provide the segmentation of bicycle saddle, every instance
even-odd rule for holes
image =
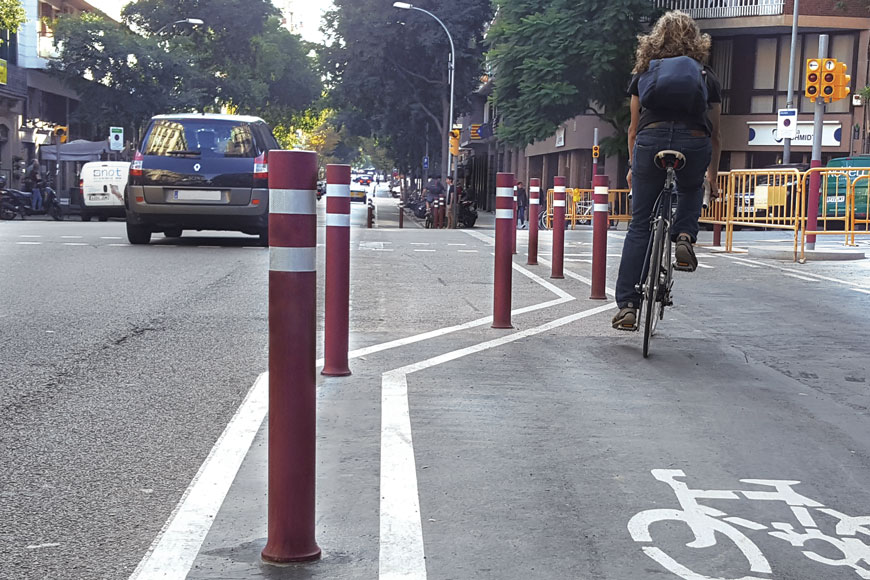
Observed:
[[[681,152],[673,150],[662,150],[657,153],[654,159],[656,166],[664,171],[667,167],[671,167],[675,170],[678,171],[683,168],[686,162],[686,158]]]

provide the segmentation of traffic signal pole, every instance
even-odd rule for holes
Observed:
[[[825,101],[821,95],[815,99],[814,116],[813,121],[814,125],[811,164],[811,168],[821,167],[821,157],[823,122],[825,107]],[[821,176],[819,172],[813,172],[810,177],[809,192],[807,204],[807,214],[806,231],[816,231],[818,220]],[[824,34],[819,36],[819,45],[818,58],[822,63],[827,57],[829,36]],[[807,249],[814,250],[815,246],[816,236],[811,234],[807,236]],[[826,74],[823,69],[820,74]]]

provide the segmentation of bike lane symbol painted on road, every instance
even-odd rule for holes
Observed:
[[[653,478],[670,485],[682,509],[652,509],[639,512],[628,523],[629,533],[637,543],[654,543],[650,527],[657,522],[681,522],[687,524],[695,539],[685,545],[690,548],[708,548],[717,545],[717,533],[729,539],[744,556],[749,574],[736,577],[709,576],[693,571],[660,548],[654,545],[643,546],[643,552],[669,571],[685,580],[773,580],[770,562],[748,534],[766,532],[768,536],[784,541],[795,547],[804,548],[809,541],[826,543],[831,547],[823,555],[811,549],[802,549],[802,555],[815,562],[831,566],[852,568],[859,578],[870,580],[870,548],[862,539],[870,539],[870,516],[854,517],[826,507],[822,504],[800,494],[793,488],[801,482],[792,480],[740,479],[741,483],[762,488],[739,490],[711,490],[691,489],[680,479],[687,477],[682,470],[658,469],[652,471]],[[789,507],[796,522],[780,522],[760,523],[740,517],[733,517],[718,509],[700,504],[700,500],[737,500],[782,502]],[[822,532],[814,517],[823,513],[825,529],[833,527],[833,535]],[[831,558],[838,551],[842,557]]]

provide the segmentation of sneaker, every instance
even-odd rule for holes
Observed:
[[[675,257],[674,269],[681,271],[693,272],[697,269],[698,262],[695,255],[691,239],[687,234],[680,234],[677,238],[674,251]]]
[[[612,320],[612,327],[615,329],[632,331],[637,330],[637,309],[632,303],[628,303],[625,307],[621,308]]]

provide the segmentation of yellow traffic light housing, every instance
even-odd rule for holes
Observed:
[[[450,130],[450,153],[454,156],[459,156],[459,143],[460,131],[456,129]]]
[[[838,62],[836,63],[835,76],[834,100],[838,100],[849,96],[850,92],[851,77],[847,74],[847,67],[846,63]]]
[[[821,70],[821,79],[819,91],[821,96],[825,102],[833,102],[834,96],[836,83],[837,63],[836,59],[822,59]]]
[[[599,146],[596,145],[592,147],[592,154],[593,158],[598,158],[600,154],[600,150]]]
[[[53,131],[55,136],[60,143],[66,143],[68,139],[68,126],[56,126]]]
[[[806,63],[805,78],[805,96],[813,101],[820,96],[821,63],[820,59],[807,59]]]

